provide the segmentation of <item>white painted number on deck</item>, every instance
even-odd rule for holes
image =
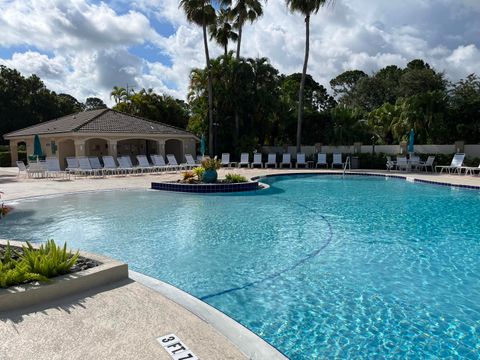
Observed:
[[[170,334],[157,338],[157,340],[167,352],[171,357],[172,359],[177,360],[198,360],[198,357],[191,352],[185,344],[174,334]]]

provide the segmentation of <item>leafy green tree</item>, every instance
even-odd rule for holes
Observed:
[[[310,18],[312,14],[316,14],[322,6],[326,4],[328,0],[286,0],[287,5],[292,12],[299,12],[305,16],[306,40],[305,51],[305,55],[301,81],[300,85],[298,107],[298,112],[297,133],[296,142],[297,152],[300,152],[301,148],[301,142],[302,126],[303,116],[304,88],[309,56],[310,34]]]
[[[127,95],[128,97],[127,91],[124,87],[114,86],[112,91],[111,91],[110,95],[111,99],[113,97],[116,104],[118,104],[121,102],[126,101]]]
[[[213,92],[212,79],[210,69],[210,59],[208,46],[207,27],[214,23],[216,18],[215,10],[210,0],[181,0],[179,5],[184,11],[189,22],[196,24],[202,27],[207,72],[208,86],[208,105],[209,127],[209,149],[210,155],[212,155],[214,138],[213,137]]]
[[[216,19],[214,23],[210,25],[209,30],[211,35],[210,39],[214,39],[218,44],[224,48],[224,56],[228,56],[228,43],[231,41],[238,41],[238,34],[234,30],[232,24],[233,17],[232,12],[230,8],[221,8],[218,13]]]
[[[107,108],[106,104],[100,98],[94,97],[88,97],[85,102],[85,109],[86,111],[99,109],[103,109]]]
[[[449,129],[454,129],[459,139],[472,143],[480,143],[480,79],[474,74],[470,74],[467,78],[455,83],[449,92],[449,106],[451,114],[449,124]]]
[[[447,83],[442,73],[438,73],[431,69],[429,65],[421,60],[417,59],[409,63],[398,81],[398,87],[399,97],[408,97],[434,91],[446,91],[446,87]]]
[[[339,98],[338,99],[340,103],[348,102],[348,99],[359,80],[369,77],[367,74],[360,70],[350,70],[344,72],[336,77],[330,81],[330,85],[334,92],[334,96]]]

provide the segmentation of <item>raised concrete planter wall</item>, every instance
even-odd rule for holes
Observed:
[[[176,192],[203,193],[223,193],[234,192],[253,191],[258,189],[258,182],[233,183],[229,184],[225,183],[211,184],[187,184],[172,182],[151,182],[151,188],[155,190],[171,191]]]
[[[81,252],[80,255],[97,262],[101,265],[82,271],[53,278],[52,277],[51,282],[38,284],[34,283],[15,286],[4,289],[0,289],[0,312],[15,310],[42,303],[55,300],[59,298],[72,295],[97,287],[128,278],[128,265],[106,257],[93,254]],[[16,241],[10,241],[10,245],[21,247],[24,243]],[[7,240],[0,240],[0,244],[7,245]]]

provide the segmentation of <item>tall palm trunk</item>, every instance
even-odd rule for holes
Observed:
[[[310,32],[309,27],[310,19],[310,15],[305,16],[306,32],[306,37],[305,56],[304,63],[301,80],[299,93],[298,114],[297,130],[296,147],[297,153],[301,151],[301,143],[302,125],[304,109],[303,102],[304,104],[304,90],[306,74],[308,65],[309,53],[309,42]]]
[[[207,32],[206,22],[204,18],[203,27],[203,33],[205,53],[206,60],[207,66],[208,90],[208,104],[209,126],[209,152],[210,156],[214,156],[213,149],[214,136],[213,131],[213,93],[211,73],[209,51],[208,47]]]
[[[235,128],[234,141],[234,145],[237,149],[239,143],[240,129],[240,117],[239,112],[237,107],[235,110]],[[240,26],[238,31],[237,48],[236,56],[237,62],[238,62],[240,58],[241,42],[242,36],[242,26]]]

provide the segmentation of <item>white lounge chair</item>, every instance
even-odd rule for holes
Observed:
[[[421,163],[421,160],[419,156],[413,155],[411,157],[410,155],[409,162],[408,160],[410,170],[417,169],[418,169]]]
[[[407,171],[409,167],[407,157],[403,156],[404,157],[397,157],[396,166],[397,169],[401,171]]]
[[[443,173],[444,170],[448,171],[449,174],[453,170],[454,173],[460,173],[462,168],[465,155],[464,153],[458,153],[456,154],[455,154],[449,166],[438,166],[434,167],[437,169],[440,168],[440,173]]]
[[[103,156],[102,158],[104,165],[104,169],[105,173],[117,174],[120,172],[121,172],[118,167],[113,156]]]
[[[103,176],[103,170],[97,169],[93,169],[88,158],[89,157],[79,157],[78,160],[79,167],[78,171],[80,174],[84,174],[85,176],[90,175],[94,175],[102,174]]]
[[[328,168],[327,158],[326,153],[318,153],[317,155],[317,159],[316,168],[323,166],[326,166]]]
[[[80,172],[78,160],[76,157],[67,157],[66,156],[67,166],[65,170],[69,173],[74,174],[74,176],[75,176]]]
[[[332,170],[334,167],[335,166],[339,166],[343,168],[344,163],[342,157],[342,153],[334,153],[333,156],[333,160],[331,166]]]
[[[292,167],[291,158],[291,154],[289,153],[285,153],[283,154],[282,155],[282,160],[279,165],[280,168],[283,168],[284,165],[288,165],[291,169]]]
[[[133,173],[137,171],[139,169],[134,169],[133,167],[129,156],[119,156],[118,158],[117,156],[118,165],[119,163],[118,169],[124,173],[125,174]]]
[[[69,173],[61,170],[59,160],[55,157],[47,157],[46,159],[47,173],[47,177],[58,177],[60,176],[64,178],[69,178]]]
[[[169,165],[173,168],[171,169],[182,170],[186,168],[187,167],[183,164],[178,164],[178,163],[174,155],[172,154],[167,154],[166,157],[167,157],[168,165]]]
[[[435,160],[435,156],[429,156],[425,162],[420,162],[417,166],[418,169],[420,170],[424,169],[426,173],[427,172],[429,167],[430,167],[432,172],[434,172],[435,168],[434,170],[433,164]]]
[[[221,158],[221,166],[224,167],[231,167],[232,163],[230,161],[230,153],[222,153]]]
[[[464,166],[463,165],[462,170],[465,170],[465,175],[472,174],[470,175],[474,175],[475,171],[479,171],[480,174],[480,165],[477,167]]]
[[[300,166],[304,166],[302,167],[307,168],[307,164],[305,154],[303,153],[297,153],[296,169],[297,168]]]
[[[18,179],[23,172],[25,178],[29,177],[29,175],[28,170],[23,161],[16,161],[17,169],[18,167],[19,171],[17,175],[17,177]]]
[[[100,162],[98,157],[94,156],[90,157],[88,157],[90,164],[93,170],[96,170],[102,173],[102,175],[105,175],[105,171],[104,168]]]
[[[136,156],[138,163],[138,167],[142,169],[141,171],[144,172],[153,172],[158,169],[150,163],[146,155],[138,155]]]
[[[276,153],[269,153],[267,158],[267,162],[264,165],[265,168],[269,168],[271,166],[275,166],[273,167],[277,168],[277,164],[276,160],[277,156]]]
[[[247,153],[241,153],[240,162],[238,164],[238,168],[245,166],[248,168],[250,168],[249,158],[249,154]]]
[[[386,168],[389,172],[390,171],[393,169],[395,169],[396,163],[396,161],[393,161],[391,157],[392,156],[386,156],[387,161],[386,162]]]
[[[197,163],[196,163],[192,155],[190,154],[185,154],[186,162],[186,166],[190,168],[191,169],[195,167],[199,167],[201,165]]]
[[[152,160],[155,166],[159,168],[159,170],[163,171],[172,170],[172,167],[166,164],[166,163],[163,156],[161,155],[152,155]]]
[[[260,168],[263,168],[262,157],[262,153],[255,153],[253,158],[253,162],[251,164],[251,168],[253,168],[257,166],[260,166]]]

